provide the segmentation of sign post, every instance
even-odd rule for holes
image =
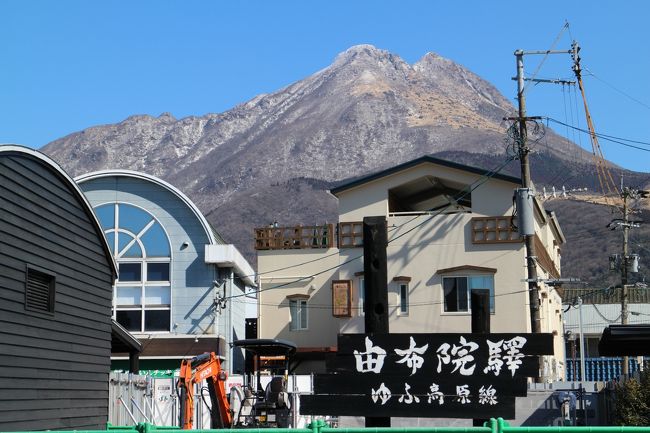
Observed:
[[[498,333],[494,334],[455,333],[450,334],[341,334],[338,338],[338,353],[328,366],[328,374],[314,375],[314,395],[301,396],[301,413],[311,415],[363,416],[368,417],[403,417],[488,419],[492,417],[515,418],[515,397],[527,395],[527,377],[536,377],[540,355],[553,354],[553,334]]]

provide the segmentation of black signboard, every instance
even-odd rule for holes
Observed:
[[[339,335],[337,356],[328,364],[329,375],[315,375],[314,384],[315,395],[301,396],[301,414],[321,415],[481,418],[496,416],[513,419],[515,396],[526,396],[526,376],[537,376],[539,363],[538,356],[553,353],[553,334],[448,334],[442,334],[351,334]]]

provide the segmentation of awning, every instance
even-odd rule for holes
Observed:
[[[141,337],[142,347],[140,354],[141,359],[159,358],[176,359],[190,358],[206,352],[214,352],[220,356],[226,356],[228,351],[227,346],[223,337],[218,335],[189,335],[162,334],[160,335],[149,335]],[[127,351],[118,352],[113,350],[113,359],[118,359],[125,356]]]
[[[609,325],[603,332],[599,344],[599,352],[601,356],[629,356],[650,355],[650,325],[641,325],[636,324],[632,325]]]
[[[117,322],[112,318],[112,331],[111,352],[112,354],[119,353],[138,353],[142,351],[142,345],[138,339],[137,339]]]

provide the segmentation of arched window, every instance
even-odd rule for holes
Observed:
[[[119,269],[119,275],[115,285],[113,314],[115,319],[130,332],[169,332],[171,321],[171,284],[170,280],[171,252],[169,240],[161,224],[150,214],[142,209],[126,203],[113,203],[98,206],[95,210]]]

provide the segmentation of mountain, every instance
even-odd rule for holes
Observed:
[[[166,180],[188,195],[222,234],[241,249],[253,263],[252,228],[277,220],[281,225],[312,224],[336,220],[336,200],[324,191],[344,179],[381,169],[428,154],[478,167],[491,168],[501,165],[512,152],[505,140],[507,126],[502,118],[515,114],[515,108],[494,86],[460,65],[430,52],[412,66],[398,56],[369,45],[359,45],[339,54],[330,66],[271,94],[264,94],[223,113],[177,119],[167,113],[154,117],[146,115],[132,116],[117,124],[91,127],[51,142],[42,149],[74,176],[95,170],[118,168],[144,171]],[[543,139],[531,140],[533,176],[538,184],[594,187],[597,183],[589,153],[547,129]],[[520,166],[515,161],[504,168],[505,173],[518,175]],[[640,178],[638,174],[628,173],[625,179]]]

